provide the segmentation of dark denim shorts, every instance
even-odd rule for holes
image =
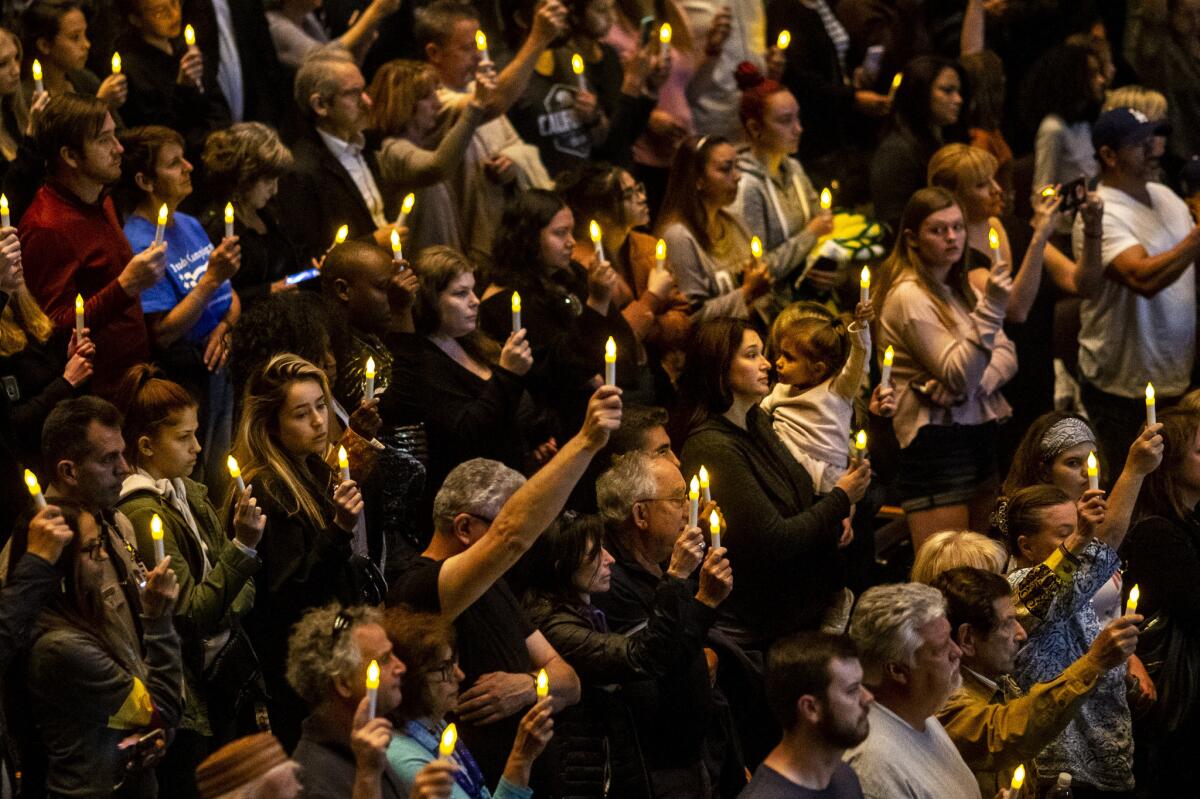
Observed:
[[[967,503],[983,483],[997,477],[997,425],[994,421],[978,425],[927,425],[921,428],[910,445],[900,450],[897,489],[900,495],[902,509],[911,512]]]

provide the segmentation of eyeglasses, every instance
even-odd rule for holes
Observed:
[[[683,507],[688,500],[687,495],[675,495],[668,497],[650,497],[637,500],[639,502],[666,502],[678,507]]]
[[[104,547],[104,541],[102,537],[98,537],[86,545],[81,545],[79,549],[80,554],[85,554],[94,562],[102,562],[108,559],[108,555]]]
[[[427,671],[429,675],[437,675],[440,682],[450,682],[454,679],[458,664],[456,659],[451,658],[436,665]]]
[[[644,182],[637,182],[631,187],[622,190],[622,197],[627,200],[646,196],[646,188]]]

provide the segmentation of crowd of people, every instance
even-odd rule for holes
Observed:
[[[1011,799],[1187,796],[1200,782],[1200,590],[1200,374],[1196,369],[1200,185],[1200,0],[890,2],[842,0],[14,0],[0,27],[0,797],[575,799]]]

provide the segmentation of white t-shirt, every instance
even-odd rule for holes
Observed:
[[[981,799],[978,783],[941,724],[933,717],[926,719],[924,730],[919,732],[898,716],[877,701],[871,707],[869,713],[870,732],[866,741],[855,749],[848,751],[843,758],[853,767],[859,778],[866,799]]]
[[[1079,361],[1081,373],[1092,384],[1106,393],[1131,398],[1143,397],[1147,382],[1153,382],[1158,393],[1172,398],[1187,392],[1195,352],[1196,308],[1195,264],[1185,269],[1173,283],[1148,299],[1113,279],[1105,279],[1096,296],[1082,301]],[[1121,191],[1102,184],[1097,190],[1104,202],[1102,260],[1106,268],[1121,253],[1140,244],[1151,257],[1173,248],[1194,227],[1187,206],[1171,189],[1158,183],[1147,184],[1152,205],[1145,205]],[[1076,260],[1081,259],[1083,244],[1082,218],[1076,220],[1073,242]]]

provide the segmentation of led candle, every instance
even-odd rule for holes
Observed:
[[[889,102],[894,100],[894,98],[903,80],[903,74],[898,72],[895,75],[892,81],[888,96],[887,95]]]
[[[704,501],[706,504],[712,501],[711,493],[710,478],[709,473],[705,466],[701,464],[699,471],[699,483],[704,496]]]
[[[607,340],[605,347],[605,384],[611,386],[616,386],[616,347],[614,339],[611,335]]]
[[[856,462],[862,463],[867,447],[867,435],[865,429],[860,429],[856,434],[854,443],[855,451],[855,458]]]
[[[346,450],[344,446],[339,446],[338,453],[338,461],[340,472],[340,477],[343,482],[348,481],[351,479],[348,457]]]
[[[1155,397],[1155,391],[1152,383],[1148,382],[1145,391],[1146,415],[1146,423],[1148,427],[1156,424]]]
[[[655,252],[656,268],[660,270],[665,269],[666,261],[667,246],[665,240],[660,238],[656,244]]]
[[[778,34],[776,45],[777,49],[783,51],[788,49],[791,41],[791,32],[785,29]]]
[[[894,348],[890,344],[885,350],[883,357],[883,362],[881,378],[881,385],[885,387],[890,387],[891,376],[894,357]]]
[[[1135,614],[1140,596],[1140,591],[1138,585],[1135,583],[1129,594],[1125,609],[1125,614],[1126,616]]]
[[[442,734],[439,746],[439,756],[444,759],[448,759],[453,756],[457,738],[457,733],[455,723],[450,723],[446,728]]]
[[[664,22],[661,26],[659,31],[660,51],[660,58],[665,61],[669,56],[672,37],[672,30],[669,23]]]
[[[239,465],[235,457],[231,453],[227,458],[227,467],[230,475],[236,482],[239,492],[244,492],[246,487],[242,477]]]
[[[521,305],[521,299],[518,291],[513,291],[511,302],[512,322],[512,333],[518,333],[522,326]]]
[[[162,522],[159,514],[153,514],[150,524],[150,530],[154,551],[154,564],[157,566],[165,558],[164,545],[163,541],[164,537]]]
[[[831,209],[832,203],[832,194],[830,188],[826,187],[822,189],[819,200],[821,209],[827,211]]]
[[[24,480],[28,490],[38,510],[45,508],[47,503],[43,495],[36,475],[31,471],[27,469],[24,472]]]
[[[364,373],[365,377],[364,396],[367,401],[373,400],[375,393],[375,386],[376,366],[373,357],[369,356],[366,363]]]
[[[689,519],[688,523],[689,527],[696,527],[698,523],[699,483],[697,476],[694,475],[690,481],[688,494],[689,504]]]
[[[752,255],[756,262],[762,257],[763,251],[762,243],[760,238],[756,236],[752,236],[750,243],[750,247]]]
[[[188,47],[194,47],[196,43],[195,31],[192,25],[190,24],[185,26],[184,35],[185,42]]]
[[[475,40],[476,48],[481,54],[481,62],[489,62],[491,61],[488,49],[488,44],[486,34],[481,30],[477,30],[475,34]]]
[[[597,256],[597,263],[601,263],[605,261],[605,256],[602,241],[602,231],[600,225],[594,219],[589,222],[589,236],[594,245]]]
[[[1054,186],[1048,186],[1041,190],[1041,196],[1044,198],[1049,198],[1055,196],[1057,192]]]
[[[415,204],[415,194],[410,192],[403,199],[400,212],[396,222],[396,227],[402,227],[406,226],[408,217],[412,210]]]
[[[117,75],[121,74],[122,68],[122,61],[119,52],[114,52],[111,61],[112,74]]]
[[[154,244],[157,245],[162,243],[169,214],[167,204],[161,205],[158,213],[156,230]]]
[[[1099,468],[1097,459],[1094,450],[1087,455],[1086,468],[1089,485],[1089,489],[1093,491],[1099,489]]]
[[[365,686],[368,703],[368,717],[374,719],[377,714],[377,706],[378,692],[380,681],[380,670],[377,660],[372,660],[369,665],[366,674]]]
[[[993,227],[989,227],[988,240],[992,264],[995,265],[1000,260],[1000,239],[998,231]]]
[[[393,257],[393,262],[400,263],[403,259],[403,255],[401,239],[397,230],[393,229],[390,235],[390,240]]]
[[[536,695],[538,700],[546,698],[549,694],[549,683],[547,673],[545,669],[540,669],[537,675],[536,682]]]
[[[344,243],[347,240],[349,231],[347,224],[342,224],[335,233],[334,246]]]
[[[870,272],[869,267],[864,265],[860,275],[860,295],[859,299],[860,303],[865,303],[869,302],[870,296]]]
[[[709,518],[711,539],[711,545],[713,549],[721,547],[721,541],[720,518],[715,508],[711,513]]]
[[[34,59],[31,70],[34,83],[34,93],[44,93],[43,71],[39,60]]]
[[[1014,791],[1020,790],[1023,785],[1025,779],[1026,773],[1024,765],[1022,764],[1015,769],[1011,783],[1011,790]]]
[[[580,53],[574,53],[571,57],[571,67],[573,72],[576,76],[579,91],[586,91],[586,82],[584,77],[585,65],[583,58]]]
[[[234,208],[231,202],[227,202],[224,211],[224,234],[225,238],[230,238],[234,236]]]
[[[85,323],[85,305],[84,300],[80,294],[77,294],[75,302],[75,333],[77,345],[82,340]]]
[[[10,207],[6,195],[0,193],[0,226],[7,228],[7,227],[11,227],[11,222]]]

